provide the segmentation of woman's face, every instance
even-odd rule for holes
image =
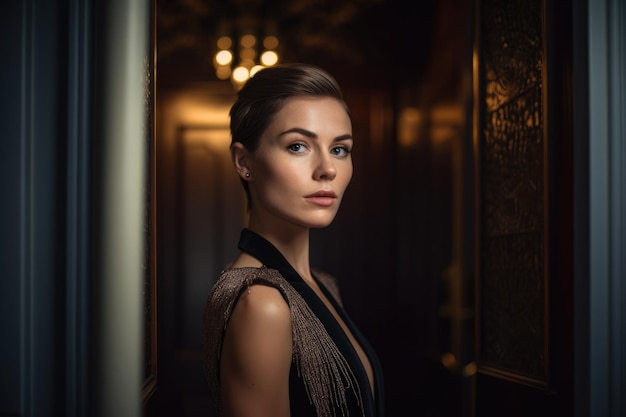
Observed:
[[[342,104],[334,98],[306,97],[295,97],[289,99],[260,138],[259,146],[251,156],[251,179],[249,183],[252,202],[251,215],[268,226],[280,226],[285,223],[304,227],[326,227],[334,218],[353,173],[351,150],[353,145],[351,121]]]

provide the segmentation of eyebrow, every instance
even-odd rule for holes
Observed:
[[[304,136],[308,137],[312,139],[317,139],[318,135],[308,130],[300,128],[295,127],[279,133],[278,137],[285,135],[289,133],[298,133]],[[352,134],[345,134],[335,137],[332,142],[344,141],[343,140],[353,139]]]

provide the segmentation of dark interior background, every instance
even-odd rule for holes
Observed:
[[[314,263],[339,277],[347,309],[379,353],[385,369],[388,416],[477,416],[481,417],[624,416],[624,350],[624,179],[623,114],[626,11],[619,0],[415,1],[170,1],[27,0],[3,3],[0,19],[2,162],[0,180],[0,266],[1,276],[0,415],[79,416],[139,415],[143,406],[145,416],[211,416],[212,411],[201,361],[201,314],[204,300],[221,267],[234,256],[236,239],[245,217],[243,195],[228,161],[228,109],[235,97],[232,84],[215,79],[211,62],[217,33],[261,22],[279,36],[282,61],[307,61],[325,67],[338,77],[353,112],[357,145],[354,153],[355,175],[334,225],[313,234]]]
[[[158,0],[156,14],[156,104],[158,272],[158,388],[148,404],[149,415],[203,416],[212,410],[201,366],[201,318],[203,301],[221,267],[235,256],[238,236],[244,217],[241,187],[233,175],[227,150],[228,135],[225,115],[236,94],[231,82],[217,80],[212,63],[216,38],[225,31],[235,32],[243,27],[270,28],[278,35],[281,62],[307,62],[324,67],[337,78],[353,113],[355,141],[353,178],[337,218],[329,228],[312,232],[312,263],[334,274],[339,280],[345,307],[378,352],[384,367],[388,416],[412,415],[417,406],[422,416],[457,416],[467,414],[471,376],[471,286],[463,268],[466,233],[462,230],[463,216],[472,216],[463,181],[468,181],[468,114],[471,89],[471,7],[467,1],[455,0],[409,2],[374,0],[353,1],[339,0],[254,1]],[[218,136],[219,149],[206,144]],[[216,121],[211,118],[216,112],[222,115]]]

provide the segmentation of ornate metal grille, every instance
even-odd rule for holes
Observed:
[[[483,128],[478,141],[480,152],[478,197],[480,206],[479,231],[479,360],[482,368],[505,374],[511,377],[541,382],[546,380],[546,298],[545,251],[546,239],[544,215],[547,208],[545,194],[546,180],[543,93],[543,71],[544,55],[542,25],[542,0],[495,1],[487,0],[482,3],[480,37],[478,47],[481,54],[480,67],[482,83],[480,92],[483,109],[481,124]]]

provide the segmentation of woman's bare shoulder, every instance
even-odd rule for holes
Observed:
[[[253,283],[246,288],[242,293],[233,312],[232,320],[237,317],[244,320],[257,322],[268,321],[272,322],[279,321],[285,321],[289,323],[290,314],[288,305],[278,288],[262,283]]]
[[[288,415],[289,406],[288,389],[289,374],[292,361],[292,332],[289,307],[276,287],[260,284],[254,284],[244,291],[236,305],[226,331],[222,353],[221,366],[222,403],[227,415],[268,415],[277,416]]]

